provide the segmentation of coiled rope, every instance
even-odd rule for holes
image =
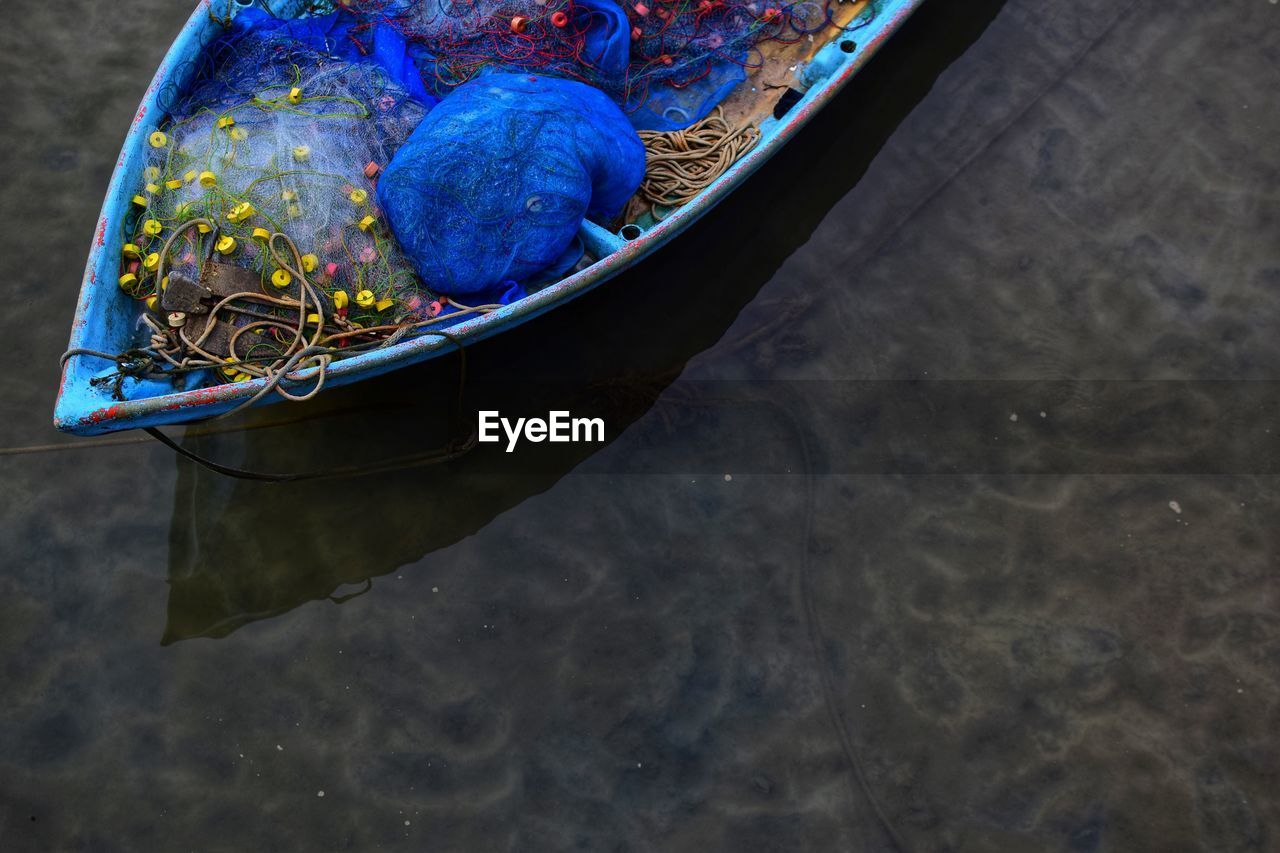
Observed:
[[[656,205],[673,206],[687,203],[724,173],[760,140],[760,133],[752,124],[735,128],[726,120],[719,106],[712,113],[684,130],[668,132],[642,131],[638,134],[646,147],[646,174],[638,192],[647,200]]]

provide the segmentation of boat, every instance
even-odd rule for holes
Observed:
[[[305,385],[321,369],[324,387],[343,385],[437,357],[530,321],[613,278],[669,243],[759,169],[847,84],[924,0],[861,0],[841,4],[844,22],[858,23],[802,45],[787,56],[771,58],[726,100],[726,109],[753,121],[758,141],[694,196],[666,211],[660,219],[649,214],[614,229],[587,218],[578,231],[587,260],[560,278],[514,301],[483,313],[460,315],[440,333],[409,336],[330,362],[327,367],[300,369],[289,377]],[[86,265],[53,417],[57,430],[83,435],[200,421],[277,398],[263,392],[270,379],[259,376],[180,390],[149,381],[143,392],[124,399],[101,377],[122,361],[104,363],[104,354],[127,353],[138,344],[138,311],[135,300],[117,286],[125,238],[118,224],[127,213],[143,178],[149,145],[165,115],[166,94],[186,87],[200,53],[226,22],[210,12],[210,0],[202,0],[171,46],[149,86],[125,140],[107,192]],[[784,85],[753,85],[756,75],[771,70]],[[229,0],[235,6],[251,7],[253,0]]]

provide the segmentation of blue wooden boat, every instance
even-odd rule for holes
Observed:
[[[807,90],[780,118],[769,116],[759,122],[760,141],[710,186],[647,230],[630,224],[618,235],[588,220],[582,224],[580,235],[593,264],[491,313],[472,316],[447,327],[450,337],[466,345],[530,320],[603,283],[658,250],[722,200],[774,154],[844,87],[923,0],[878,0],[869,21],[852,34],[837,33],[828,45],[819,45],[803,70]],[[196,65],[192,60],[222,25],[209,12],[209,0],[202,0],[164,58],[134,119],[109,186],[88,258],[68,348],[118,354],[135,345],[137,306],[116,284],[123,239],[118,223],[125,214],[143,173],[148,137],[163,119],[162,93],[183,87]],[[226,412],[245,403],[262,389],[264,378],[181,391],[156,386],[154,395],[117,402],[106,385],[90,381],[115,365],[93,355],[75,355],[65,360],[53,419],[58,430],[85,435],[200,420]],[[449,352],[456,347],[455,341],[436,335],[425,335],[335,361],[327,369],[326,384],[335,386],[371,377]]]

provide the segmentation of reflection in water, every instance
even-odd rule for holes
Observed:
[[[947,65],[983,30],[1005,0],[986,0],[959,11],[942,4],[921,13],[805,132],[724,205],[643,266],[552,315],[474,348],[469,357],[469,411],[492,408],[507,417],[537,416],[554,409],[605,419],[611,439],[642,415],[689,359],[715,342],[838,198],[857,180],[897,125]],[[437,470],[417,470],[340,482],[273,485],[233,482],[180,462],[171,536],[169,616],[163,642],[226,635],[246,623],[271,617],[391,571],[476,532],[496,516],[548,488],[600,446],[562,444],[539,456],[538,474],[513,476],[509,459],[487,449]],[[304,426],[189,440],[192,450],[221,461],[240,453],[240,466],[255,470],[311,470],[443,445],[455,366],[444,359],[329,394],[310,408],[357,410],[354,414],[308,420]],[[805,192],[786,191],[799,182]]]

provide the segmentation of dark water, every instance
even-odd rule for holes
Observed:
[[[6,98],[0,155],[4,272],[4,447],[56,447],[1,457],[4,559],[0,589],[0,850],[118,851],[345,850],[484,851],[1255,851],[1280,849],[1280,479],[1280,118],[1280,9],[1273,2],[930,1],[843,95],[763,173],[665,253],[575,304],[471,352],[467,404],[524,416],[562,407],[607,418],[608,445],[475,454],[447,468],[279,487],[223,480],[179,461],[146,438],[99,448],[51,433],[52,399],[84,254],[120,139],[154,65],[187,14],[186,2],[7,2],[0,52]],[[230,463],[284,471],[383,458],[444,440],[458,363],[444,360],[296,407],[277,406],[184,443]]]

